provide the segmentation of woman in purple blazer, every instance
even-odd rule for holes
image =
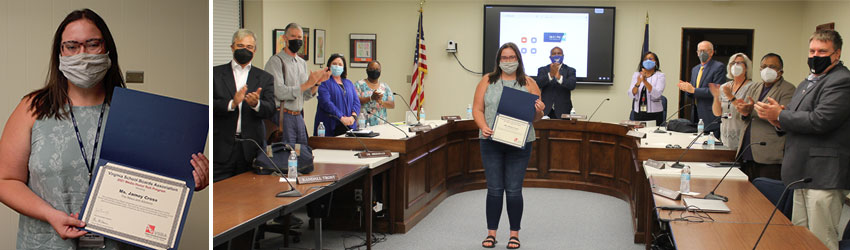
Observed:
[[[337,136],[345,133],[349,128],[353,129],[357,128],[356,118],[359,114],[361,105],[355,88],[352,82],[347,79],[346,61],[342,55],[338,54],[334,54],[329,57],[327,64],[329,65],[332,75],[329,79],[321,84],[318,89],[318,107],[315,118],[314,127],[314,136],[317,136],[318,125],[323,122],[326,132],[326,136]]]

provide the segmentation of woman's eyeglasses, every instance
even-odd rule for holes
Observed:
[[[104,39],[100,38],[92,38],[94,39],[89,39],[82,43],[77,41],[66,41],[61,43],[61,48],[68,53],[75,54],[79,53],[81,48],[85,46],[85,51],[88,53],[100,53],[103,47]]]

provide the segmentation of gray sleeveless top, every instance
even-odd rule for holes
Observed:
[[[80,212],[89,187],[89,172],[81,153],[71,118],[66,119],[44,118],[35,121],[31,133],[31,149],[28,168],[28,180],[27,184],[30,189],[54,208],[69,214]],[[16,249],[77,249],[77,239],[62,240],[49,223],[21,214],[19,221]],[[94,106],[74,106],[73,110],[86,151],[86,155],[90,161],[97,128],[101,105]],[[119,249],[119,242],[106,239],[106,249]],[[109,111],[107,106],[104,117],[104,124]],[[103,140],[102,134],[106,126],[102,127],[100,140]]]
[[[528,92],[527,88],[519,85],[519,83],[515,80],[504,80],[500,79],[495,82],[488,85],[487,89],[484,95],[484,113],[487,124],[491,129],[493,128],[497,111],[504,86],[526,92]],[[526,142],[531,142],[535,140],[535,132],[533,126],[531,126],[527,136]],[[479,131],[479,138],[484,138],[480,130]]]

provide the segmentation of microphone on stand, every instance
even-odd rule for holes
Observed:
[[[385,119],[377,115],[373,117],[375,117],[383,121],[393,127],[397,129],[402,132],[405,136],[405,138],[409,138],[409,137],[405,131],[401,129],[397,126],[391,123]],[[370,111],[367,111],[367,114],[372,115],[374,114]]]
[[[705,133],[697,133],[697,136],[693,139],[680,156],[675,163],[670,166],[672,168],[683,168],[684,164],[679,163],[683,157],[691,148],[698,138],[699,138]],[[708,124],[713,124],[719,121],[722,116],[720,116],[710,123]]]
[[[813,180],[812,179],[811,177],[807,177],[793,182],[786,186],[781,195],[780,198],[775,205],[775,209],[774,209],[759,236],[752,250],[756,249],[766,230],[775,213],[778,209],[778,205],[782,202],[782,200],[785,196],[786,193],[793,185],[801,183],[809,183]]]
[[[672,115],[668,116],[662,124],[657,124],[657,127],[655,131],[652,132],[657,133],[665,133],[668,131],[660,130],[660,129],[663,123],[664,124],[666,129],[666,123],[674,116],[680,112],[685,108],[694,104],[686,104],[680,108],[675,112]]]
[[[398,96],[400,97],[408,108],[411,113],[415,116],[416,116],[416,112],[413,111],[412,108],[408,102],[399,94],[394,92],[393,95]],[[410,126],[420,126],[421,124],[417,116],[416,121],[417,119],[417,123]],[[407,120],[407,116],[405,116],[405,121]]]
[[[273,159],[270,158],[268,154],[255,140],[247,138],[243,139],[244,138],[235,138],[236,141],[244,142],[247,141],[253,142],[253,144],[257,146],[263,154],[264,156],[268,158],[274,168],[279,172],[282,177],[286,173],[280,169],[275,163]],[[287,191],[283,191],[277,194],[276,193],[276,197],[299,197],[303,195],[301,192],[296,189],[286,177],[283,177],[284,178],[291,189]],[[295,153],[295,151],[290,148],[288,144],[284,144],[291,149],[290,153]]]
[[[588,119],[588,121],[591,121],[592,118],[602,105],[605,102],[610,100],[610,98],[606,98],[602,100],[594,111]]]
[[[731,170],[740,160],[743,155],[743,153],[742,153],[738,155],[738,156],[721,179],[717,184],[713,190],[704,196],[704,199],[720,200],[726,202],[728,201],[728,197],[721,195],[714,194],[716,190],[723,181],[727,175],[731,172]],[[758,145],[765,146],[767,142],[755,142],[757,143],[752,143],[747,145],[743,150],[739,151],[740,152],[745,152],[750,146],[758,144]]]

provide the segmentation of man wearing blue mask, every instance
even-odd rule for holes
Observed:
[[[542,100],[545,106],[544,110],[544,114],[551,118],[560,118],[562,114],[569,114],[573,107],[571,100],[571,91],[575,89],[576,85],[576,70],[564,64],[564,57],[563,50],[559,47],[553,47],[550,52],[550,56],[551,64],[540,67],[535,80],[541,90]]]
[[[715,137],[720,137],[720,123],[714,115],[712,111],[713,99],[714,98],[710,91],[709,84],[720,84],[726,82],[726,64],[715,60],[711,60],[714,54],[713,44],[708,41],[701,41],[697,47],[697,54],[701,63],[692,68],[690,82],[679,81],[678,88],[682,91],[686,92],[688,97],[694,98],[696,108],[693,113],[693,119],[695,123],[701,119],[705,124],[704,133],[714,132]]]

